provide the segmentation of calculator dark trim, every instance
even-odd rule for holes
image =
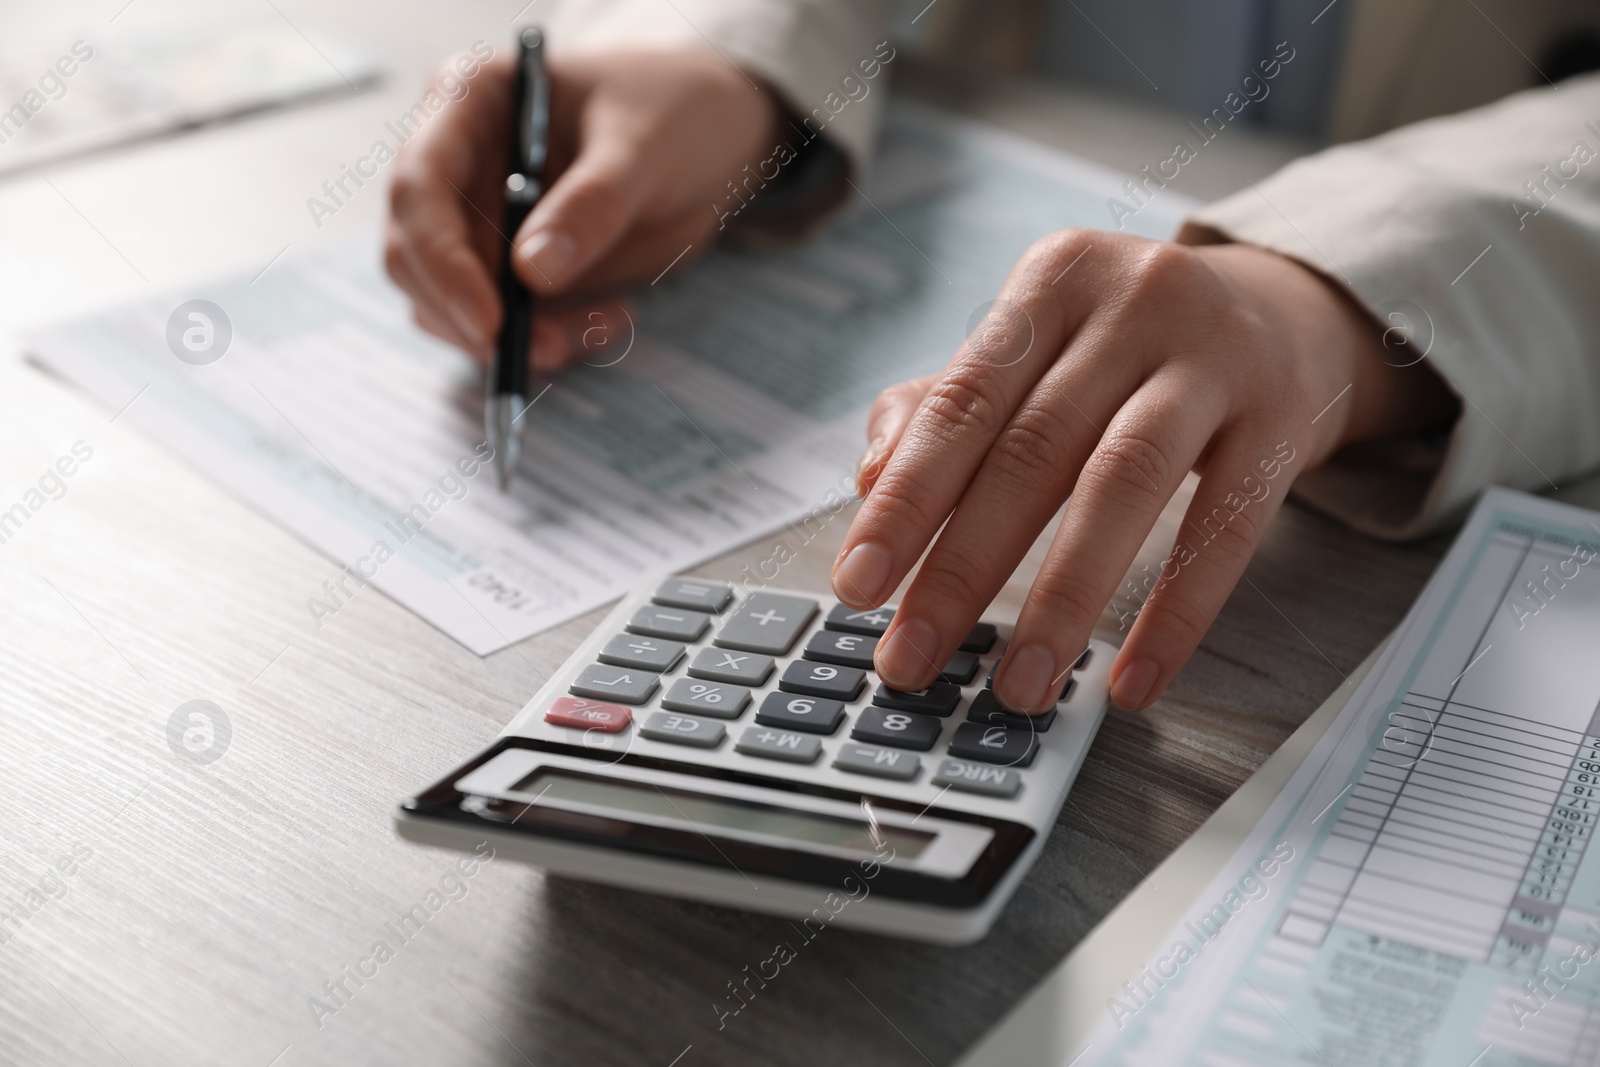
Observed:
[[[504,738],[415,797],[402,802],[401,810],[408,816],[593,845],[722,869],[733,863],[739,870],[822,886],[839,886],[846,877],[860,874],[860,862],[723,838],[714,844],[699,833],[568,812],[542,806],[487,799],[483,813],[462,809],[465,795],[452,784],[506,750],[523,749],[591,760],[599,767],[620,764],[858,803],[864,797],[884,808],[920,814],[922,805],[872,794],[629,753],[619,756],[552,741],[514,736]],[[894,899],[957,909],[970,908],[983,903],[1037,835],[1024,824],[977,814],[929,807],[926,812],[944,820],[971,823],[991,829],[993,837],[963,879],[950,880],[888,867],[879,868],[872,891]],[[491,814],[495,805],[518,809],[508,817]]]

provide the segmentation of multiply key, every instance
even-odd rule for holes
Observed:
[[[691,677],[745,686],[758,686],[764,683],[774,667],[774,660],[770,657],[748,652],[731,652],[713,648],[702,648],[688,665],[687,672]]]
[[[726,620],[712,642],[720,647],[774,655],[784,655],[818,611],[817,602],[805,598],[765,593],[754,593]]]
[[[802,654],[804,659],[870,670],[873,664],[873,657],[877,643],[877,638],[862,635],[823,630],[813,634],[807,641]]]

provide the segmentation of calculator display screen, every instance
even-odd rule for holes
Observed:
[[[877,849],[871,825],[864,821],[671,789],[665,790],[625,781],[573,776],[545,768],[517,785],[517,790],[552,800],[585,804],[622,813],[633,813],[686,822],[697,828],[711,827],[755,833],[786,839],[799,844],[814,844],[871,853]],[[935,839],[935,834],[880,824],[876,833],[902,857],[913,860]]]

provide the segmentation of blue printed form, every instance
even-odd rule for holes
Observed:
[[[1384,654],[1242,847],[1155,956],[1112,997],[1084,1062],[1241,1067],[1296,1064],[1492,1067],[1593,1064],[1600,1049],[1600,848],[1594,847],[1600,800],[1600,514],[1498,488],[1488,492]]]

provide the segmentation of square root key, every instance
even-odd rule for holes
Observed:
[[[645,703],[659,686],[658,676],[650,671],[622,668],[600,664],[590,664],[583,669],[568,689],[575,696],[635,705]]]

